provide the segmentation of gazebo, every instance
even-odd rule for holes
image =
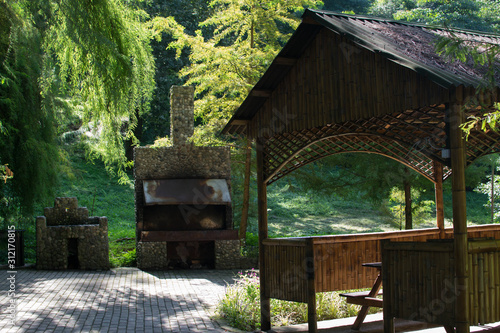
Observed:
[[[413,319],[445,326],[448,331],[469,332],[470,325],[500,321],[500,225],[467,227],[464,169],[481,156],[500,151],[500,134],[491,130],[472,129],[466,141],[461,126],[469,116],[480,116],[492,110],[500,95],[498,77],[496,87],[481,93],[481,72],[472,66],[447,60],[435,53],[434,40],[449,35],[449,30],[387,20],[341,14],[327,11],[306,10],[299,27],[252,90],[223,130],[224,134],[243,135],[256,141],[257,153],[259,219],[259,251],[261,294],[261,330],[270,330],[270,297],[308,303],[309,331],[316,332],[315,292],[371,287],[377,273],[360,267],[363,262],[382,261],[384,326],[386,332],[394,331],[393,318]],[[437,228],[386,233],[279,239],[268,239],[266,187],[302,166],[327,156],[347,152],[359,152],[380,154],[393,159],[420,173],[436,185]],[[442,182],[452,176],[453,229],[444,228]],[[454,29],[454,35],[480,42],[499,44],[500,36]],[[419,309],[438,305],[440,313],[422,314]],[[441,294],[445,286],[450,293]]]

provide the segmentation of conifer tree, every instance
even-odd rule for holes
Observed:
[[[195,86],[195,117],[205,126],[198,126],[197,133],[202,132],[209,136],[218,132],[244,99],[251,88],[264,72],[299,23],[299,14],[307,7],[316,7],[323,4],[319,0],[287,0],[281,1],[259,0],[212,0],[209,5],[213,8],[213,15],[206,20],[200,23],[195,35],[186,34],[183,26],[176,22],[174,18],[155,18],[154,27],[158,34],[162,31],[166,31],[173,35],[175,40],[169,47],[176,49],[178,57],[183,50],[188,49],[190,64],[181,70],[180,75],[187,79],[186,84]]]

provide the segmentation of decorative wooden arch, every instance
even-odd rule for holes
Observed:
[[[268,184],[273,182],[306,164],[317,160],[326,156],[338,153],[360,152],[380,154],[400,162],[432,181],[436,182],[433,171],[433,159],[445,164],[446,160],[440,157],[442,147],[446,147],[445,138],[445,125],[443,112],[439,113],[435,108],[427,108],[426,112],[410,110],[403,113],[385,115],[381,117],[346,122],[339,124],[328,124],[322,127],[307,129],[297,132],[277,134],[265,141],[265,158],[268,162],[263,169]],[[413,123],[418,120],[422,124],[423,118],[427,123],[429,127],[420,129],[418,134],[413,131],[416,127]],[[447,168],[446,176],[450,174]]]
[[[461,127],[468,116],[481,116],[490,111],[500,95],[499,85],[489,93],[477,94],[482,74],[468,65],[450,63],[435,53],[432,43],[436,38],[447,34],[446,30],[399,22],[320,11],[306,10],[301,24],[223,130],[223,134],[244,135],[257,141],[260,265],[261,273],[265,268],[263,244],[267,237],[267,186],[284,176],[307,164],[329,155],[346,152],[363,152],[380,154],[401,162],[434,182],[436,186],[436,200],[442,200],[442,180],[452,175],[455,258],[455,277],[458,284],[467,286],[467,237],[464,168],[483,155],[500,151],[500,136],[498,132],[473,129],[466,143]],[[466,312],[466,292],[458,295],[456,327],[458,332],[469,332],[469,322]],[[261,274],[261,300],[262,330],[270,330],[269,298],[265,292],[266,276]],[[469,39],[499,43],[500,36],[455,30],[455,34]],[[438,221],[443,218],[439,203]],[[470,103],[476,96],[482,103]],[[310,332],[316,328],[310,320]]]

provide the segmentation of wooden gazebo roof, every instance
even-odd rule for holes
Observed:
[[[448,35],[448,30],[386,20],[348,15],[324,11],[306,10],[301,24],[223,130],[225,134],[245,134],[252,138],[258,138],[263,147],[264,155],[263,173],[265,182],[269,184],[306,164],[332,154],[348,152],[361,152],[381,154],[401,162],[435,182],[434,162],[444,165],[444,179],[450,174],[447,109],[455,97],[455,92],[458,87],[466,98],[474,96],[482,80],[481,71],[470,65],[449,61],[435,53],[433,43],[437,37]],[[481,156],[500,150],[500,134],[490,131],[474,131],[469,137],[466,149],[468,165]],[[493,94],[481,95],[482,103],[466,109],[465,116],[482,115],[498,98],[498,85]],[[499,43],[500,36],[454,29],[454,34],[470,40]]]

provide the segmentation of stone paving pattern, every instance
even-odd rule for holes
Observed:
[[[193,332],[224,332],[217,322],[210,319],[217,302],[223,294],[227,284],[233,283],[236,272],[227,270],[155,271],[146,272],[135,268],[120,268],[107,271],[42,271],[31,269],[16,270],[14,283],[17,303],[15,326],[10,322],[8,308],[11,298],[9,294],[10,283],[7,279],[11,274],[6,270],[0,270],[0,332]]]

